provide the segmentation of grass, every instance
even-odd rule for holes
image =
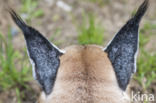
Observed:
[[[101,6],[105,5],[110,3],[110,0],[88,0],[89,2],[96,3]]]
[[[56,42],[55,38],[60,36],[61,34],[61,29],[59,28],[58,27],[52,35],[51,34],[50,41],[54,42],[52,43],[58,46],[59,46],[64,43],[62,42],[64,41],[59,41],[61,40],[57,41]]]
[[[138,68],[137,74],[135,78],[139,83],[142,87],[144,92],[146,92],[149,88],[154,80],[156,79],[156,63],[155,65],[156,61],[156,54],[153,54],[153,55],[144,50],[143,46],[141,49],[140,47],[140,57],[138,59],[138,64],[137,62]]]
[[[44,14],[43,10],[41,9],[37,9],[38,3],[38,1],[36,0],[21,0],[22,4],[21,11],[23,14],[23,16],[25,16],[26,21],[30,23],[31,21],[31,19],[43,16]]]
[[[151,91],[149,91],[151,87],[151,86],[154,81],[155,79],[156,81],[156,53],[152,54],[149,52],[145,50],[145,46],[148,42],[150,38],[150,36],[151,35],[152,35],[152,32],[150,32],[154,30],[152,29],[156,29],[156,26],[148,23],[146,23],[143,28],[142,30],[141,28],[140,39],[140,55],[138,59],[137,66],[138,66],[137,69],[137,73],[134,77],[136,81],[137,80],[140,85],[142,88],[144,93],[149,92]],[[145,35],[148,34],[146,33],[151,34],[150,35]]]
[[[22,103],[23,100],[27,98],[27,99],[31,97],[26,97],[26,93],[29,91],[34,91],[30,88],[29,83],[29,82],[33,80],[31,71],[32,72],[30,64],[28,63],[28,59],[26,51],[26,49],[21,52],[14,50],[13,44],[12,41],[12,36],[10,32],[9,30],[7,37],[3,36],[0,32],[0,92],[11,91],[13,90],[16,94],[17,103]],[[31,23],[31,21],[33,18],[37,18],[43,16],[44,14],[43,10],[42,9],[38,9],[37,10],[38,2],[37,0],[21,0],[22,5],[21,8],[21,17],[25,19],[27,23]],[[35,95],[37,94],[33,93],[30,95],[34,94]]]
[[[140,48],[140,55],[137,62],[137,73],[134,77],[135,80],[137,80],[141,87],[143,91],[142,91],[143,93],[150,92],[151,92],[151,87],[152,83],[156,80],[156,52],[153,54],[152,54],[149,52],[145,50],[145,47],[147,43],[148,43],[150,39],[150,35],[155,35],[156,29],[156,25],[155,23],[147,22],[143,25],[145,26],[140,30],[140,44],[139,42]],[[135,13],[136,15],[136,10],[134,10],[132,14],[133,17]],[[147,34],[149,35],[146,35]]]
[[[91,14],[89,14],[88,17],[88,24],[90,25],[87,25],[87,21],[85,17],[84,16],[83,23],[80,27],[79,25],[79,33],[78,40],[79,44],[85,45],[86,44],[96,44],[100,45],[103,44],[104,40],[104,31],[100,26],[96,25],[96,21],[94,16]]]
[[[20,103],[20,94],[22,94],[22,89],[29,89],[28,86],[28,82],[32,80],[32,77],[30,76],[31,72],[30,65],[28,65],[27,61],[27,57],[22,55],[19,51],[15,51],[12,44],[12,37],[10,32],[9,31],[7,38],[6,38],[0,34],[0,90],[3,91],[7,91],[12,89],[16,89],[16,93],[18,98],[18,103]],[[26,53],[25,51],[24,54]]]

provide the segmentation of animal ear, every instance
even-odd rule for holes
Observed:
[[[138,34],[139,24],[141,20],[141,19],[145,13],[147,9],[148,5],[148,0],[145,0],[139,8],[134,17],[131,18],[121,29],[115,36],[111,42],[109,44],[104,51],[107,53],[110,60],[114,69],[118,82],[119,86],[122,90],[126,90],[126,88],[128,84],[132,74],[136,71],[136,56],[138,48]]]
[[[60,56],[64,53],[57,48],[57,47],[52,44],[41,34],[38,31],[31,27],[25,24],[23,20],[22,20],[12,9],[8,11],[10,12],[12,18],[17,25],[23,32],[26,41],[28,52],[29,57],[30,55],[30,60],[33,66],[33,73],[36,80],[37,78],[37,80],[46,94],[50,94],[52,90],[56,77],[57,73],[60,63],[59,56]]]

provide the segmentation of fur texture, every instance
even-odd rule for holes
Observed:
[[[118,85],[113,68],[109,59],[107,55],[107,53],[103,52],[102,48],[94,45],[89,45],[85,46],[72,46],[65,49],[66,53],[60,57],[60,65],[57,76],[56,81],[56,82],[53,89],[53,93],[45,98],[44,92],[41,96],[39,103],[62,103],[60,102],[67,103],[127,103],[126,97],[123,92],[118,86]]]

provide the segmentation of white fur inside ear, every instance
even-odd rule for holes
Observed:
[[[138,34],[138,41],[137,46],[137,50],[134,56],[134,71],[133,72],[135,73],[137,69],[137,57],[139,50],[139,32]]]
[[[103,48],[103,51],[105,51],[110,44],[114,39],[117,34],[117,32],[114,37],[113,36],[112,40],[110,40],[106,46],[106,47]]]
[[[138,51],[139,51],[137,47],[137,52],[135,53],[134,60],[134,69],[133,73],[135,73],[137,69],[137,59]]]
[[[64,50],[59,49],[57,46],[52,43],[50,44],[59,51],[59,52],[64,54],[66,51]]]
[[[34,79],[37,80],[35,69],[35,63],[34,62],[30,57],[28,50],[27,49],[27,53],[29,57],[30,62],[32,65],[32,71]]]
[[[34,79],[37,80],[35,69],[35,64],[31,58],[30,57],[30,61],[32,65],[32,70]]]

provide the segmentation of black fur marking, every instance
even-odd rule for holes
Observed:
[[[108,56],[114,68],[118,82],[120,88],[125,91],[126,89],[132,74],[135,70],[135,55],[137,51],[138,47],[138,35],[139,23],[142,17],[147,9],[148,4],[148,0],[145,0],[144,2],[139,8],[135,16],[126,23],[116,35],[112,41],[108,46],[105,51],[106,52],[108,53]]]
[[[10,13],[12,17],[15,22],[21,29],[23,31],[27,46],[27,47],[29,54],[30,58],[32,59],[35,64],[35,70],[38,82],[41,84],[43,90],[44,90],[46,94],[50,94],[52,90],[56,77],[57,73],[60,63],[59,56],[63,55],[56,49],[56,48],[52,46],[50,42],[44,37],[36,30],[31,27],[26,25],[18,15],[12,10],[10,10]]]

